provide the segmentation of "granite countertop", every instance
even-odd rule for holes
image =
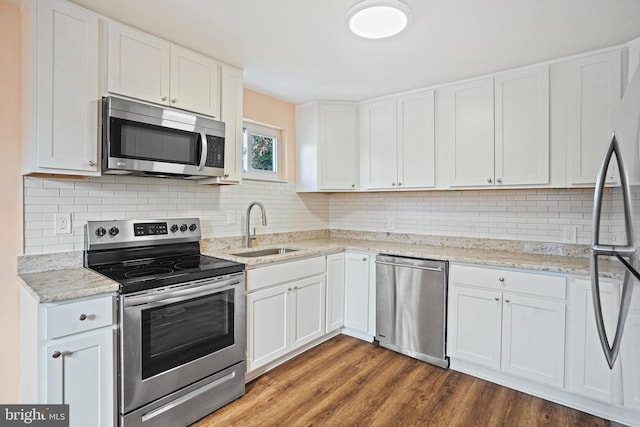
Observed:
[[[421,258],[428,258],[460,263],[478,264],[497,267],[517,268],[559,273],[582,275],[589,275],[589,258],[573,256],[563,256],[534,253],[516,252],[509,250],[469,248],[463,248],[418,244],[342,238],[322,239],[294,241],[282,244],[261,246],[253,248],[208,249],[202,250],[205,254],[244,263],[248,269],[259,267],[271,263],[288,261],[300,258],[325,255],[340,252],[344,250],[358,250]],[[230,254],[261,250],[274,247],[282,247],[298,249],[297,251],[284,254],[255,257],[247,257],[235,256]],[[604,272],[603,277],[608,276]]]
[[[81,267],[50,271],[19,274],[24,286],[38,303],[47,303],[64,301],[72,299],[119,291],[119,287],[118,283],[88,269]]]
[[[484,265],[492,267],[515,268],[555,273],[579,275],[589,275],[589,259],[583,245],[567,245],[481,239],[471,239],[408,235],[396,235],[355,232],[349,231],[334,233],[312,231],[282,235],[260,236],[254,248],[240,248],[241,238],[230,238],[204,239],[201,243],[201,250],[204,254],[244,263],[250,269],[270,264],[317,256],[322,256],[347,250],[357,250],[395,255],[443,260],[452,262]],[[39,303],[56,302],[117,291],[119,286],[116,282],[90,270],[83,268],[81,252],[27,256],[19,260],[19,275],[25,287]],[[254,257],[242,257],[231,254],[277,247],[293,248],[297,251],[284,254]],[[601,262],[602,277],[612,277],[607,264]]]

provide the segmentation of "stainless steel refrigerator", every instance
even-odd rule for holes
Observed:
[[[638,263],[640,220],[640,67],[638,67],[628,85],[620,102],[612,109],[611,124],[614,131],[597,179],[594,197],[591,257],[591,285],[597,329],[604,355],[610,368],[614,367],[622,345],[626,345],[637,340],[637,336],[625,336],[625,328],[628,335],[640,333],[640,329],[629,327],[629,313],[640,311],[640,267]],[[615,329],[605,327],[600,290],[600,277],[603,272],[611,273],[612,277],[621,279],[620,302]],[[617,185],[605,186],[605,180],[608,169],[617,165],[619,180]]]

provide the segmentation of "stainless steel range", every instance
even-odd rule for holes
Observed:
[[[121,426],[171,426],[188,425],[244,394],[246,325],[244,265],[200,254],[199,244],[201,237],[199,219],[171,219],[167,220],[121,221],[89,221],[86,230],[85,266],[120,283],[119,301],[118,360],[119,417]]]

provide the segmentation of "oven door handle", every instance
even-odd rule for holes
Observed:
[[[221,292],[235,288],[243,282],[237,279],[234,279],[208,285],[202,285],[185,289],[175,289],[162,292],[155,292],[151,294],[146,294],[127,297],[125,294],[123,305],[124,309],[131,309],[143,306],[146,308],[150,308],[158,306],[165,305],[170,303],[183,301],[189,299]]]

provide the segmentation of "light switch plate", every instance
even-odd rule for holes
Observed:
[[[577,243],[577,227],[573,226],[567,226],[563,228],[563,242],[566,243]]]
[[[54,216],[54,234],[59,235],[71,234],[72,230],[71,221],[71,213],[55,213]]]

